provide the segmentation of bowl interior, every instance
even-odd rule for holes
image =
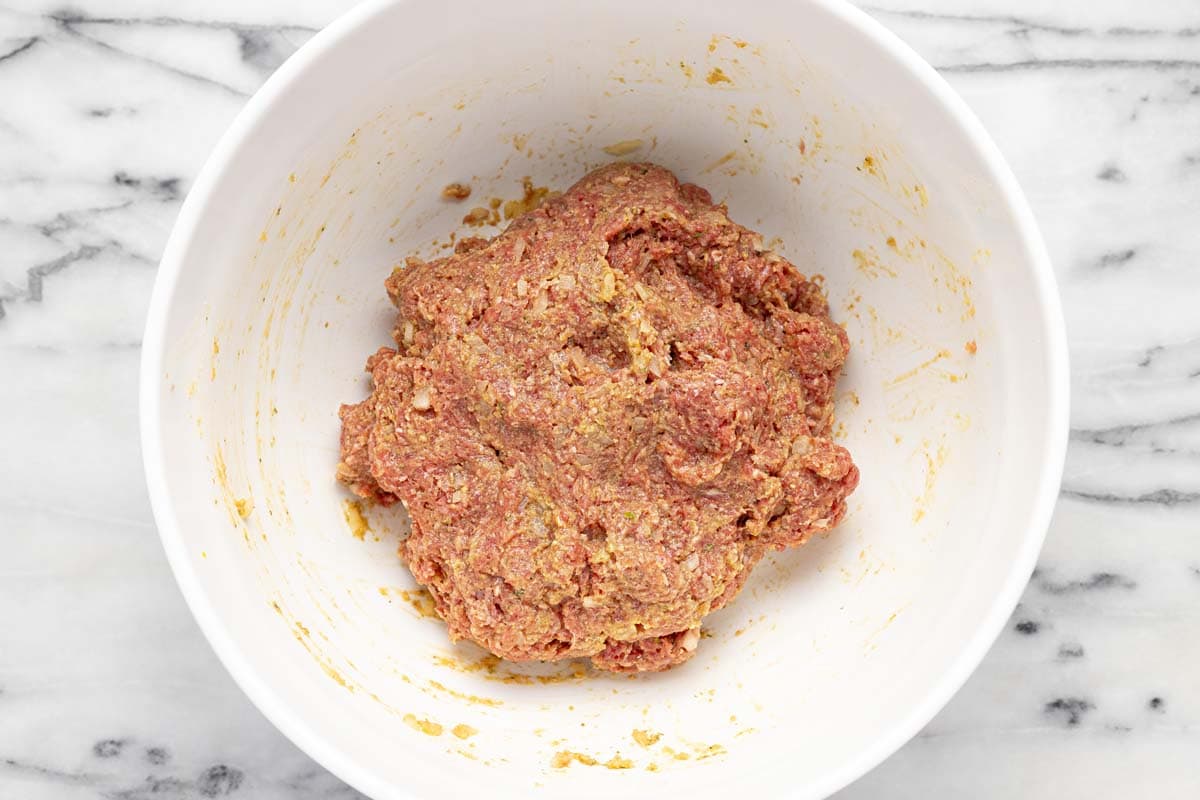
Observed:
[[[495,798],[684,791],[707,798],[733,791],[820,796],[860,774],[930,717],[982,654],[1012,604],[1039,544],[1047,483],[1056,480],[1060,366],[1053,363],[1054,319],[1034,250],[984,149],[902,53],[849,11],[822,3],[613,2],[556,12],[541,3],[467,3],[403,3],[364,10],[286,66],[200,181],[167,256],[148,337],[147,451],[152,491],[173,565],[198,617],[236,677],[283,730],[340,775],[375,796],[464,796],[484,785]],[[849,329],[853,351],[839,397],[836,431],[863,471],[847,520],[832,536],[764,562],[736,603],[711,617],[696,659],[670,673],[626,678],[592,674],[582,666],[526,667],[494,663],[472,646],[452,646],[395,554],[403,513],[356,507],[335,481],[339,405],[366,395],[365,357],[386,343],[394,316],[381,282],[404,256],[444,254],[469,207],[522,196],[522,180],[558,189],[614,157],[656,161],[727,201],[732,218],[758,230],[804,272],[824,274],[835,318]],[[470,182],[474,192],[463,205],[442,199],[441,188],[452,181]]]

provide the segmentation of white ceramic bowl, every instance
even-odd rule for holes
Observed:
[[[335,774],[376,798],[617,796],[824,797],[876,765],[928,721],[975,668],[1011,611],[1036,559],[1057,490],[1066,441],[1067,375],[1062,321],[1047,255],[1015,181],[976,119],[928,66],[867,16],[836,0],[610,2],[599,4],[369,1],[313,39],[250,101],[194,185],[164,256],[149,318],[142,375],[142,429],[149,491],[170,562],[201,628],[245,692],[282,731]],[[394,555],[400,517],[368,509],[371,530],[359,541],[347,520],[346,494],[335,482],[339,403],[365,396],[364,358],[387,340],[393,315],[381,282],[408,253],[434,254],[478,198],[519,196],[521,177],[561,189],[635,140],[641,146],[623,157],[657,161],[727,201],[732,218],[761,231],[805,271],[825,274],[834,315],[848,327],[853,347],[835,426],[863,470],[846,522],[830,537],[763,563],[734,605],[712,616],[695,660],[668,673],[631,679],[480,663],[478,650],[449,646],[443,627],[404,599],[412,579]],[[441,187],[467,179],[476,191],[465,206],[443,201]],[[635,742],[634,730],[662,735],[652,746]],[[460,740],[456,724],[478,731]]]

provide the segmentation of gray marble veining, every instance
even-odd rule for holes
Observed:
[[[75,7],[45,0],[23,0],[0,9],[0,443],[0,798],[350,798],[358,795],[312,763],[263,720],[220,668],[179,598],[156,538],[141,475],[136,422],[136,380],[142,324],[157,261],[183,196],[217,138],[250,94],[285,57],[351,3],[347,1],[97,0]],[[1052,252],[1065,304],[1072,355],[1072,433],[1062,498],[1037,571],[1007,629],[965,688],[923,732],[883,765],[841,794],[840,798],[1200,797],[1200,468],[1200,7],[1189,0],[1035,2],[1031,0],[895,0],[866,7],[944,73],[995,136],[1030,198]]]

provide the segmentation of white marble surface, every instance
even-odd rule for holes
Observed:
[[[65,11],[58,0],[13,0],[0,8],[0,602],[0,798],[329,798],[358,796],[295,749],[260,716],[220,668],[180,599],[155,535],[141,474],[136,425],[136,378],[140,335],[155,266],[182,198],[214,142],[248,96],[289,53],[351,3],[345,0],[90,0]],[[1066,307],[1073,362],[1073,431],[1063,494],[1039,568],[1008,628],[967,686],[916,739],[840,798],[1200,798],[1200,298],[1200,5],[1193,0],[1068,0],[876,0],[869,10],[942,70],[982,118],[1013,165],[1038,215],[1055,261]]]

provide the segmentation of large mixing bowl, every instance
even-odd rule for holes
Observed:
[[[396,2],[364,4],[311,41],[251,100],[195,183],[164,256],[149,317],[142,374],[142,430],[151,498],[170,563],[201,627],[240,686],[281,730],[332,772],[377,798],[492,797],[824,797],[878,763],[927,722],[965,680],[1002,627],[1030,573],[1057,493],[1066,439],[1067,373],[1062,321],[1047,255],[1014,179],[975,118],[927,65],[865,15],[835,0],[534,2]],[[595,674],[581,665],[525,666],[496,663],[473,646],[452,645],[396,555],[402,512],[357,507],[333,477],[338,455],[338,405],[366,395],[365,357],[388,341],[393,315],[381,282],[404,256],[440,254],[469,207],[522,196],[522,180],[558,189],[612,158],[652,160],[705,187],[807,273],[824,274],[835,319],[847,325],[853,349],[839,395],[835,431],[862,468],[846,521],[832,535],[763,562],[736,603],[709,618],[696,658],[671,672],[629,678]],[[472,198],[457,204],[440,196],[450,181],[471,182]]]

